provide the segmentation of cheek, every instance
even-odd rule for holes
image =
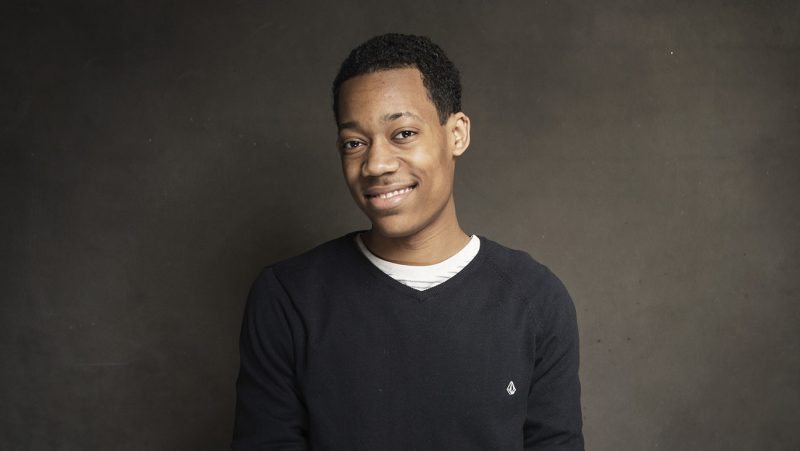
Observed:
[[[342,170],[345,180],[348,185],[352,185],[358,181],[359,171],[357,162],[344,160],[342,163]]]
[[[444,197],[448,197],[452,180],[452,168],[447,166],[447,161],[434,161],[425,172],[423,176],[427,181],[427,188],[423,196],[432,201]]]

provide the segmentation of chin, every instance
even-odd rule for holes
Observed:
[[[394,220],[397,218],[388,217],[384,217],[377,220],[372,220],[372,230],[378,235],[389,238],[402,238],[410,236],[418,232],[420,228],[413,224],[409,224],[408,222],[400,220]]]

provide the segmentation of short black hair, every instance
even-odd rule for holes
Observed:
[[[351,51],[349,55],[343,62],[333,84],[333,106],[335,118],[338,124],[339,118],[339,97],[341,84],[354,77],[383,70],[411,67],[418,69],[422,76],[422,80],[429,97],[436,108],[441,124],[445,123],[451,114],[461,111],[461,84],[458,70],[445,54],[443,50],[427,37],[394,33],[390,33],[373,37]]]

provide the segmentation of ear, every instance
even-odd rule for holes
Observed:
[[[449,119],[448,130],[451,134],[450,141],[452,145],[452,149],[453,155],[457,157],[464,153],[468,147],[470,142],[470,120],[468,116],[462,112],[456,112]]]

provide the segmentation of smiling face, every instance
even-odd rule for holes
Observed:
[[[450,115],[445,125],[440,123],[436,108],[429,98],[420,73],[415,67],[379,71],[351,78],[342,84],[339,96],[339,137],[337,141],[346,183],[356,203],[372,222],[374,231],[385,237],[400,238],[449,227],[457,223],[452,193],[456,158],[465,151],[469,143],[469,118],[461,112]]]

